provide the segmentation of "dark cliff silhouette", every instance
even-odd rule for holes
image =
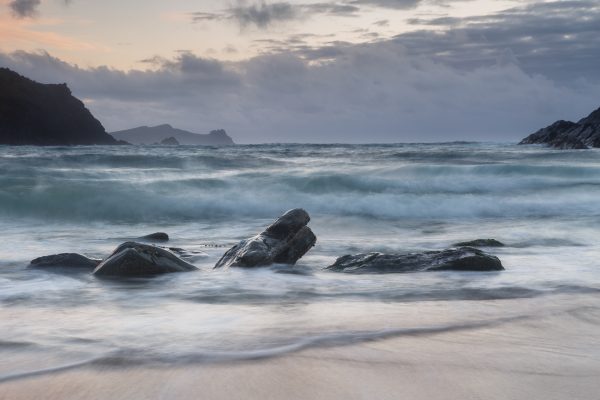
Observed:
[[[171,125],[166,124],[152,127],[144,126],[126,130],[111,132],[111,135],[120,140],[124,140],[132,144],[150,144],[159,143],[168,138],[172,138],[182,145],[209,145],[218,146],[235,144],[231,138],[227,134],[225,130],[221,129],[212,131],[208,134],[199,134],[179,129],[173,128]]]
[[[585,149],[591,147],[600,147],[600,107],[589,115],[576,123],[569,121],[560,120],[547,127],[543,128],[522,140],[519,144],[545,144],[555,148],[564,149]]]
[[[81,101],[73,96],[66,84],[42,84],[26,78],[7,68],[0,68],[0,144],[15,145],[97,145],[120,144],[117,140],[107,133],[102,125],[89,111]]]

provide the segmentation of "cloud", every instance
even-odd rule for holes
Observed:
[[[239,5],[230,9],[231,17],[237,21],[242,28],[253,24],[260,28],[264,28],[270,25],[275,21],[279,22],[291,20],[298,18],[298,9],[289,3],[282,2],[270,4],[262,3],[251,5]]]
[[[250,26],[254,26],[260,29],[265,29],[274,24],[309,18],[312,16],[320,14],[332,16],[354,16],[359,12],[359,7],[350,4],[330,3],[326,2],[318,3],[297,4],[288,2],[282,2],[268,3],[264,2],[254,3],[248,3],[244,1],[239,1],[236,5],[217,13],[203,12],[195,12],[191,14],[192,20],[195,22],[228,20],[236,23],[242,28],[246,28]]]
[[[427,27],[425,29],[397,36],[394,40],[406,47],[409,53],[416,55],[428,55],[440,62],[462,68],[474,68],[492,64],[506,59],[507,54],[528,73],[538,73],[565,83],[581,76],[585,76],[596,81],[600,80],[600,43],[597,39],[600,35],[600,8],[596,1],[556,1],[545,3],[536,3],[510,9],[489,15],[456,18],[410,19],[410,23]],[[436,30],[426,29],[432,25]]]
[[[9,6],[16,17],[21,18],[30,17],[35,16],[38,7],[41,3],[41,0],[14,0],[9,3]]]
[[[515,141],[557,119],[577,119],[599,106],[600,80],[600,42],[600,9],[591,1],[562,2],[529,4],[490,15],[450,19],[433,18],[414,22],[425,28],[372,43],[331,42],[324,46],[310,47],[301,34],[268,43],[279,51],[238,62],[226,62],[197,56],[187,50],[172,57],[151,57],[141,64],[150,69],[122,71],[106,67],[84,68],[67,63],[46,53],[18,52],[0,55],[0,64],[43,82],[67,82],[77,96],[90,100],[89,107],[110,130],[168,122],[180,127],[202,132],[219,127],[226,128],[238,142],[382,142],[465,140]]]
[[[404,49],[393,42],[341,47],[333,60],[322,64],[312,64],[298,54],[284,53],[260,56],[238,63],[222,62],[183,53],[172,59],[155,59],[156,69],[125,72],[104,67],[85,69],[64,62],[47,54],[19,52],[0,56],[0,64],[43,82],[67,82],[77,96],[90,100],[89,107],[109,130],[169,122],[177,126],[202,132],[219,127],[227,128],[239,142],[382,142],[464,140],[516,140],[558,118],[576,118],[597,107],[599,84],[587,82],[565,86],[538,75],[526,74],[519,66],[510,63],[465,70],[436,62],[428,57],[408,57]]]
[[[409,9],[417,7],[423,0],[351,0],[349,3],[356,6],[360,6],[364,5],[382,8],[399,9]]]

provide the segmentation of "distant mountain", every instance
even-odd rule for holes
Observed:
[[[0,144],[15,145],[91,145],[118,144],[118,141],[108,134],[102,125],[86,108],[82,102],[73,96],[66,84],[42,84],[26,78],[7,68],[0,68]]]
[[[546,144],[552,147],[562,149],[585,149],[589,147],[600,147],[600,108],[576,123],[574,122],[561,120],[532,134],[521,141],[519,144]]]
[[[160,143],[165,139],[172,138],[182,145],[231,145],[235,144],[223,129],[211,131],[209,134],[199,134],[179,129],[173,128],[171,125],[165,124],[152,127],[144,126],[126,130],[112,132],[111,135],[120,140],[126,141],[132,144],[149,144]]]

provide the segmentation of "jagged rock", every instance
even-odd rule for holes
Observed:
[[[0,68],[0,144],[15,145],[107,145],[122,144],[107,133],[99,121],[94,117],[80,100],[74,97],[66,84],[42,84],[26,78],[6,68]]]
[[[398,254],[385,254],[376,252],[363,254],[349,255],[338,258],[334,264],[326,268],[327,270],[348,273],[398,273],[447,270],[466,271],[495,271],[504,270],[500,260],[496,257],[471,247],[461,247],[439,251],[430,251],[418,253]]]
[[[476,239],[476,240],[461,242],[455,244],[452,246],[461,247],[503,247],[506,245],[505,244],[495,239]]]
[[[226,252],[216,264],[214,268],[229,267],[252,267],[269,265],[274,263],[287,264],[295,264],[316,242],[316,237],[307,224],[310,220],[308,213],[302,209],[294,209],[287,212],[271,225],[263,232],[251,238],[243,240]]]
[[[181,272],[197,270],[197,268],[178,257],[170,251],[160,247],[134,242],[127,242],[122,244],[107,258],[99,264],[93,272],[97,276],[145,276],[176,272]]]
[[[569,121],[560,120],[545,128],[541,129],[522,140],[519,144],[545,144],[558,149],[585,149],[589,147],[600,147],[600,108],[576,123]]]
[[[31,261],[29,267],[34,268],[79,268],[92,270],[97,267],[101,260],[89,258],[80,254],[74,253],[62,253],[60,254],[45,256],[37,258]]]
[[[169,237],[167,233],[161,232],[156,232],[151,234],[140,237],[139,240],[156,241],[164,242],[169,241]]]

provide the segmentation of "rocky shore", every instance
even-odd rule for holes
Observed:
[[[499,247],[505,245],[494,239],[479,239],[471,241],[459,243],[454,247],[441,251],[430,251],[402,254],[385,254],[376,252],[341,256],[331,265],[323,269],[328,271],[350,273],[398,273],[448,270],[463,271],[500,271],[504,269],[500,260],[495,256],[474,247]],[[89,258],[83,255],[74,253],[64,253],[36,258],[30,262],[30,268],[54,268],[87,270],[97,276],[120,276],[125,277],[158,275],[167,273],[195,271],[199,269],[184,259],[195,256],[184,249],[130,241],[120,245],[107,257],[102,260]],[[297,208],[285,213],[263,231],[255,236],[243,240],[226,251],[216,264],[215,269],[235,267],[250,268],[269,266],[275,264],[293,265],[315,245],[317,237],[308,226],[311,217],[305,210]],[[161,231],[138,238],[148,242],[164,242],[169,240],[169,235]]]

